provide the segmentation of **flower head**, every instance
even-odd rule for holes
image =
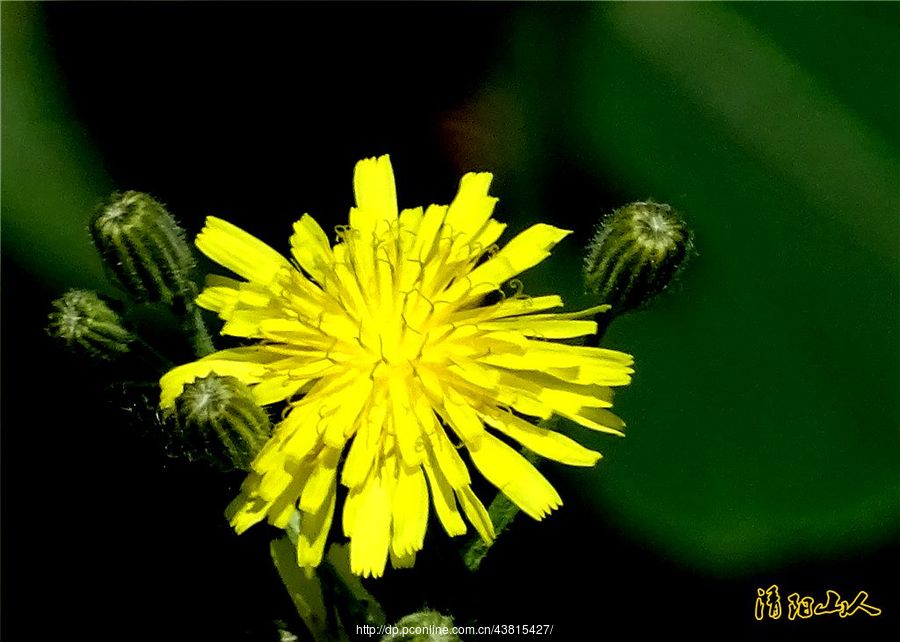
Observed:
[[[162,204],[147,194],[134,191],[122,193],[113,193],[98,209],[92,218],[89,228],[94,243],[104,261],[127,291],[139,301],[162,301],[169,304],[192,297],[197,293],[190,276],[194,266],[194,260],[182,229]]]
[[[587,289],[612,307],[612,314],[620,314],[643,305],[665,289],[674,279],[692,249],[692,235],[680,214],[667,204],[646,201],[633,203],[614,211],[602,221],[588,247],[584,268],[584,278]]]
[[[238,469],[249,470],[251,461],[269,438],[271,431],[271,424],[267,413],[257,403],[246,385],[234,377],[222,376],[211,373],[184,385],[183,391],[176,401],[174,414],[179,431],[187,443],[200,441],[203,446],[203,452],[214,461],[227,462]]]
[[[259,340],[254,346],[224,350],[170,371],[161,379],[161,406],[171,407],[187,382],[211,372],[245,381],[259,405],[289,400],[284,418],[253,462],[240,494],[228,511],[238,533],[263,520],[285,529],[296,508],[301,512],[298,558],[301,567],[319,565],[334,514],[339,482],[347,489],[342,516],[343,532],[350,538],[351,568],[357,574],[381,576],[389,554],[395,566],[409,566],[423,543],[430,506],[450,536],[466,532],[464,516],[488,542],[495,535],[487,511],[472,490],[469,470],[459,452],[464,448],[476,468],[529,515],[539,520],[562,503],[558,494],[535,467],[497,435],[502,435],[545,457],[571,465],[590,466],[601,456],[561,434],[533,424],[526,416],[545,420],[556,413],[590,429],[619,434],[624,423],[610,413],[611,387],[630,383],[632,357],[615,351],[555,342],[594,333],[597,324],[583,319],[599,309],[567,314],[546,312],[563,305],[559,296],[509,297],[490,304],[487,299],[507,281],[543,260],[569,232],[542,223],[530,227],[498,251],[493,246],[506,226],[491,218],[496,199],[488,195],[490,173],[465,174],[453,203],[398,211],[393,172],[388,156],[358,162],[354,178],[356,204],[333,247],[321,227],[307,214],[295,223],[290,243],[294,263],[249,234],[212,216],[196,240],[201,251],[245,280],[213,276],[197,302],[226,320],[221,333]]]
[[[125,328],[119,315],[94,291],[74,289],[53,302],[53,310],[49,315],[48,333],[63,342],[68,347],[104,360],[112,360],[128,352],[135,336]]]

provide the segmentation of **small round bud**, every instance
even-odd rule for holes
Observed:
[[[253,459],[271,435],[271,423],[267,414],[255,401],[248,387],[236,378],[227,376],[219,376],[213,373],[187,384],[175,404],[176,421],[184,439],[188,444],[197,444],[197,450],[204,451],[219,463],[229,462],[237,469],[248,470]]]
[[[599,297],[600,301],[612,305],[612,314],[620,314],[644,304],[667,287],[683,263],[691,246],[691,234],[680,215],[668,205],[648,201],[634,203],[618,209],[602,221],[588,248],[584,269],[585,284],[588,290]]]
[[[425,609],[405,616],[395,624],[388,627],[388,633],[381,638],[381,642],[462,642],[460,638],[453,632],[454,623],[451,617],[429,609]]]
[[[113,194],[101,205],[91,220],[90,230],[94,243],[104,260],[124,287],[139,301],[162,301],[170,305],[177,300],[192,299],[196,294],[196,288],[191,278],[194,260],[183,230],[162,204],[146,194],[133,191]]]
[[[48,334],[62,341],[70,348],[104,360],[112,360],[128,351],[134,336],[124,328],[119,315],[93,291],[73,289],[52,303],[54,310],[49,314]]]

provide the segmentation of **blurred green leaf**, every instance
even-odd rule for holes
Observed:
[[[611,3],[583,8],[580,21],[551,9],[524,14],[515,38],[523,48],[555,33],[536,56],[515,55],[498,78],[527,104],[544,88],[542,108],[528,110],[528,137],[545,142],[539,162],[572,166],[599,185],[612,184],[632,200],[651,197],[680,208],[695,231],[699,253],[673,291],[649,311],[629,316],[615,323],[604,343],[636,354],[636,381],[617,398],[617,410],[629,423],[627,440],[586,437],[607,456],[586,493],[625,528],[684,562],[718,572],[738,572],[791,559],[844,554],[896,537],[898,525],[898,388],[898,140],[886,114],[898,115],[898,33],[873,20],[872,9],[828,8],[821,5],[744,5]],[[570,302],[584,302],[577,283],[577,257],[553,256],[558,275],[568,276]],[[860,46],[867,61],[882,60],[882,65],[861,67],[853,59]]]
[[[2,122],[2,226],[4,251],[42,280],[57,289],[70,286],[101,287],[105,282],[100,261],[90,243],[86,228],[87,218],[100,199],[111,191],[110,183],[85,134],[71,118],[64,97],[64,89],[47,48],[38,3],[2,3]]]

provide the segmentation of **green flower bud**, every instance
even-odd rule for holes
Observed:
[[[129,346],[135,337],[123,326],[119,315],[93,291],[73,289],[52,303],[54,309],[49,315],[48,334],[62,341],[70,348],[104,360],[112,360],[129,351]]]
[[[185,443],[195,444],[217,462],[229,462],[237,469],[248,470],[253,459],[271,435],[271,423],[267,414],[255,401],[248,387],[236,378],[211,374],[185,385],[175,404],[176,421]]]
[[[461,642],[461,638],[452,632],[454,624],[453,619],[434,610],[425,609],[405,616],[389,627],[389,633],[381,637],[381,642]]]
[[[673,279],[687,256],[692,245],[691,234],[680,215],[668,205],[648,201],[634,203],[618,209],[602,221],[588,248],[584,269],[584,278],[587,289],[598,297],[601,302],[610,304],[614,315],[636,308],[664,290]]]
[[[183,230],[162,204],[146,194],[133,191],[113,194],[103,203],[91,220],[90,230],[94,243],[104,260],[127,291],[140,301],[162,301],[168,304],[178,301],[192,300],[196,295],[196,287],[191,278],[194,260]]]

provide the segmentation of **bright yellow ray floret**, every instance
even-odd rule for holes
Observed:
[[[355,574],[381,576],[389,556],[395,566],[409,566],[423,543],[430,506],[450,536],[466,532],[463,514],[485,541],[495,536],[489,515],[471,488],[470,472],[459,451],[464,446],[477,470],[529,515],[539,520],[562,503],[555,489],[523,456],[496,435],[501,434],[544,457],[575,466],[592,466],[601,456],[561,434],[536,425],[523,417],[546,419],[556,413],[590,429],[622,435],[623,422],[610,413],[611,389],[630,382],[632,358],[621,352],[554,342],[594,334],[597,325],[588,319],[601,308],[570,314],[548,312],[563,305],[559,296],[513,297],[485,305],[485,295],[498,291],[502,284],[543,260],[569,232],[543,223],[528,228],[498,251],[494,245],[506,226],[491,218],[496,199],[488,195],[490,173],[465,174],[453,203],[398,211],[394,177],[388,156],[358,162],[354,177],[356,203],[334,246],[314,219],[306,215],[296,222],[290,241],[293,263],[248,233],[221,219],[210,217],[195,243],[202,252],[241,278],[212,277],[197,303],[222,316],[223,334],[259,340],[255,345],[222,351],[170,371],[161,380],[161,407],[170,409],[186,383],[213,372],[248,383],[260,405],[288,400],[291,408],[257,458],[228,514],[238,533],[264,519],[283,529],[296,509],[301,513],[298,559],[301,566],[319,565],[334,515],[338,483],[347,489],[341,521],[344,534],[350,538],[351,566]]]

